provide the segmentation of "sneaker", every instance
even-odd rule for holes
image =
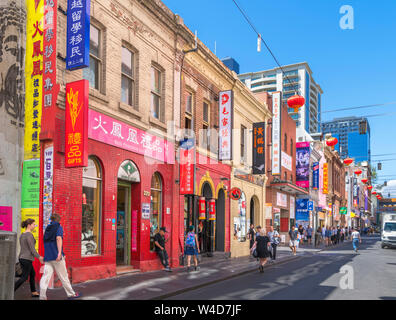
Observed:
[[[76,299],[81,297],[83,295],[80,293],[76,292],[74,296],[68,297],[69,301],[70,300]]]
[[[188,268],[187,266],[187,272],[190,272],[191,271],[189,266]]]
[[[166,267],[164,270],[168,272],[172,272],[171,268],[170,267]]]
[[[200,267],[199,266],[195,266],[195,271],[199,271],[200,269]]]

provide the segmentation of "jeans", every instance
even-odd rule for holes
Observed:
[[[353,249],[356,250],[358,249],[359,243],[359,239],[353,239]]]
[[[271,257],[274,261],[276,258],[276,256],[277,244],[273,243],[271,243],[272,249],[272,255]]]
[[[169,267],[168,258],[169,260],[168,255],[165,249],[161,251],[158,251],[157,253],[159,257],[161,262],[165,268],[168,267]]]
[[[21,278],[15,283],[14,290],[15,291],[30,277],[29,281],[30,285],[30,288],[31,292],[36,292],[35,283],[35,271],[32,264],[33,261],[24,259],[19,259],[19,261],[22,267],[23,272]]]

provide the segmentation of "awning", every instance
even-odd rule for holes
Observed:
[[[309,193],[309,191],[303,188],[297,186],[289,182],[275,179],[270,183],[270,187],[274,187],[274,188],[287,193],[295,195],[308,195]]]

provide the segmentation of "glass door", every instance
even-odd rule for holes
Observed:
[[[129,238],[130,240],[130,186],[121,184],[119,184],[117,190],[117,224],[116,247],[116,265],[128,265],[130,260],[129,247],[130,243]]]

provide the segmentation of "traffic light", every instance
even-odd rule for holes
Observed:
[[[359,125],[359,133],[362,134],[366,134],[367,130],[367,122],[368,121],[364,120],[360,122]]]
[[[382,164],[379,162],[377,165],[377,170],[382,170]]]

